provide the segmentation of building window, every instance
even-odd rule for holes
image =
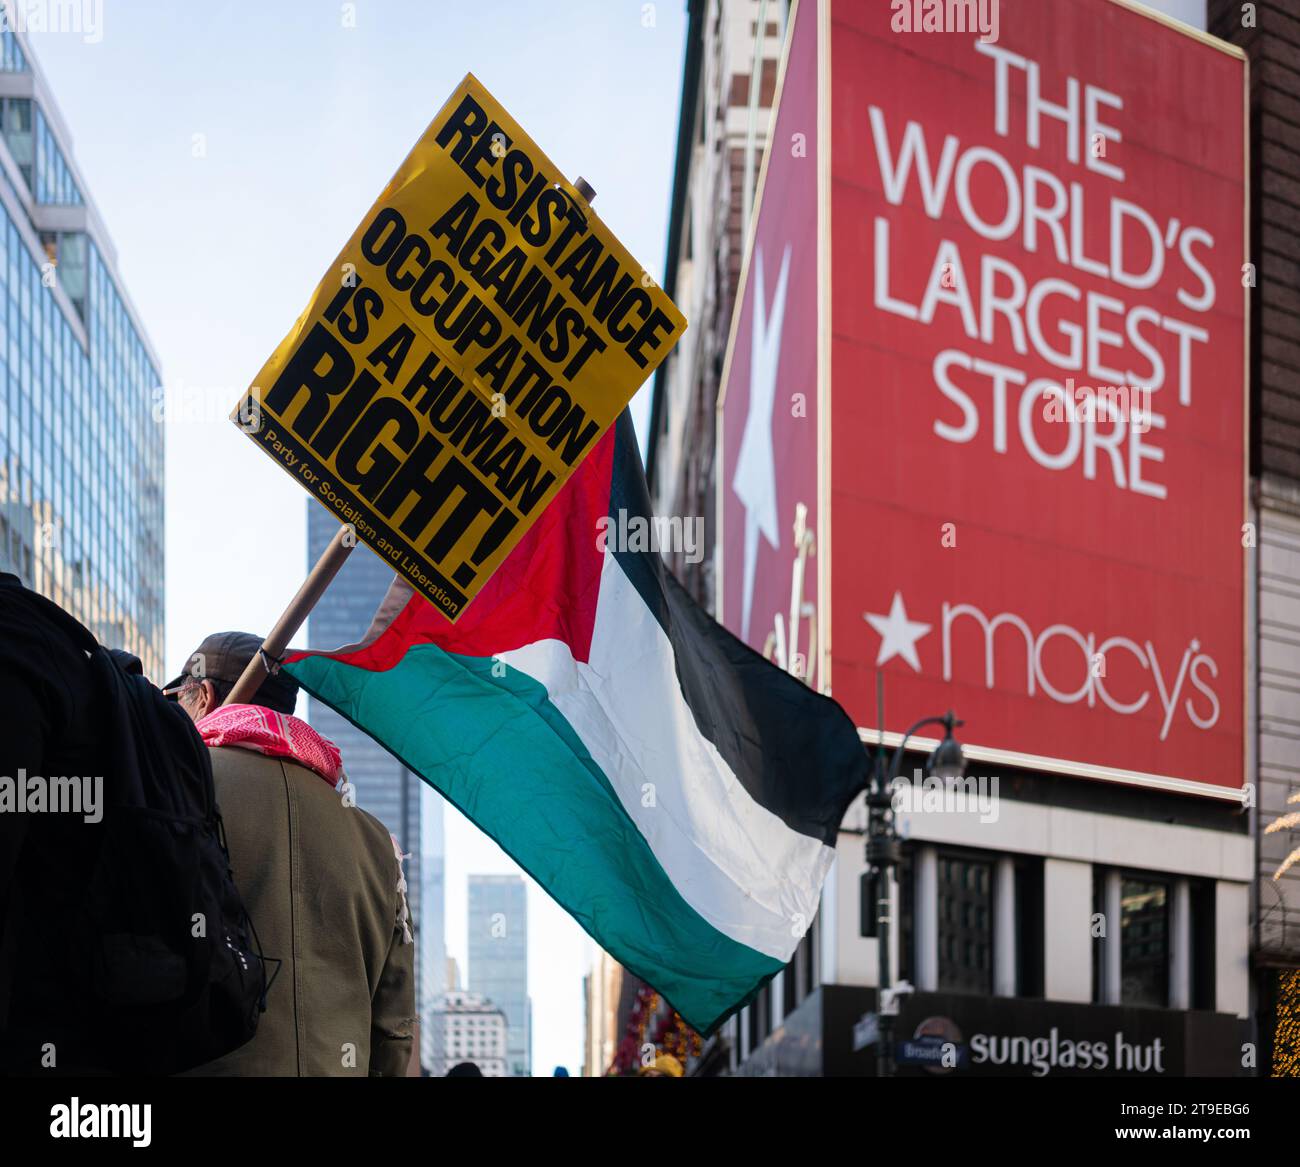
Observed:
[[[916,841],[905,846],[898,870],[899,979],[909,981],[922,991],[1037,997],[1043,993],[1043,864],[1034,856],[940,847]]]
[[[1094,1000],[1103,1003],[1152,1008],[1214,1008],[1214,881],[1184,880],[1110,868],[1097,868],[1094,879],[1094,911],[1107,927],[1096,940],[1094,964]],[[1186,910],[1180,918],[1173,908],[1179,884],[1185,884]],[[1186,977],[1175,992],[1173,973],[1177,966]],[[1175,932],[1176,918],[1182,921]]]
[[[33,188],[33,169],[34,149],[32,127],[32,101],[27,98],[5,98],[0,113],[4,138],[29,190]]]
[[[49,261],[55,265],[56,279],[84,322],[86,318],[86,303],[88,272],[87,236],[83,233],[69,232],[41,232],[41,242]]]
[[[1121,883],[1121,1004],[1165,1008],[1169,1002],[1169,974],[1170,952],[1169,923],[1169,886],[1163,881],[1124,877]]]
[[[0,71],[7,72],[26,72],[27,66],[24,55],[12,30],[6,27],[0,33]]]
[[[34,193],[37,201],[44,204],[63,205],[81,205],[83,200],[65,158],[41,109],[37,105],[35,113],[36,143],[36,187]]]
[[[941,853],[938,862],[938,989],[942,992],[980,993],[989,994],[993,992],[993,864],[987,860],[958,857]]]

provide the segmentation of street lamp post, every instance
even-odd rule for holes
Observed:
[[[893,1024],[898,1008],[891,977],[890,942],[890,872],[901,861],[901,842],[896,832],[892,803],[894,782],[899,777],[908,739],[924,726],[942,724],[945,728],[944,738],[927,759],[927,774],[944,779],[960,777],[965,767],[961,747],[953,735],[953,728],[963,724],[950,710],[945,716],[923,718],[905,733],[886,770],[883,745],[876,750],[872,784],[866,796],[869,814],[866,847],[866,860],[870,876],[869,886],[876,896],[876,936],[878,944],[877,1075],[885,1078],[893,1073]]]

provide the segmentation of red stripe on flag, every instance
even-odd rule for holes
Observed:
[[[569,646],[576,661],[588,661],[604,555],[597,543],[597,520],[609,514],[615,428],[611,426],[456,623],[452,624],[417,592],[377,640],[350,655],[324,654],[349,664],[379,672],[394,667],[414,644],[433,643],[449,652],[485,658],[545,639],[557,639]]]

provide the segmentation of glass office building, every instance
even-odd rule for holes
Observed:
[[[75,166],[58,110],[23,38],[6,28],[0,37],[0,567],[70,611],[104,643],[139,655],[149,676],[162,677],[164,597],[163,510],[164,441],[159,364],[117,274],[115,253]]]
[[[526,889],[522,878],[516,875],[470,875],[468,879],[468,914],[469,990],[485,998],[504,1012],[507,1020],[507,1052],[508,1076],[531,1076],[531,1005],[528,994]]]

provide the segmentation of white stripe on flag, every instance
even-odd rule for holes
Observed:
[[[567,645],[550,639],[499,655],[502,661],[539,681],[608,778],[619,799],[686,903],[721,933],[766,955],[787,961],[812,920],[834,851],[818,840],[794,830],[752,798],[714,746],[699,731],[678,683],[670,641],[612,555],[605,553],[590,662],[575,662]]]

